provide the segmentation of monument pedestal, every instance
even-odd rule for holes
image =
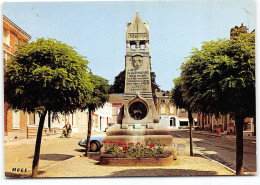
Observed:
[[[122,127],[119,123],[107,129],[106,134],[108,136],[105,136],[104,140],[109,141],[107,142],[112,141],[124,143],[135,143],[139,142],[144,145],[146,140],[151,140],[167,146],[168,147],[173,147],[173,138],[170,134],[170,130],[166,128],[161,126],[157,123],[158,124],[152,124],[153,128],[148,129],[149,124],[145,125],[145,124],[141,125],[135,124],[122,124]],[[122,128],[123,125],[128,125],[127,126],[127,128]]]

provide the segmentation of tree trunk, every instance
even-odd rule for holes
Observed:
[[[202,130],[204,130],[205,122],[205,115],[206,114],[202,113]]]
[[[192,135],[193,121],[192,113],[190,109],[188,109],[188,115],[190,127],[190,156],[193,156],[193,148]]]
[[[51,113],[52,112],[48,111],[48,126],[50,132],[51,130]]]
[[[213,123],[214,123],[213,119],[213,115],[210,116],[211,122],[211,127],[210,130],[212,134],[213,131]]]
[[[254,116],[253,119],[254,130],[254,134],[252,135],[256,136],[256,116]]]
[[[236,135],[236,175],[241,175],[245,174],[243,172],[243,130],[244,118],[246,117],[238,114],[237,113],[235,117]]]
[[[86,151],[85,154],[87,158],[88,156],[90,142],[91,132],[92,127],[91,129],[92,125],[91,124],[92,118],[91,120],[92,115],[91,117],[92,111],[92,109],[90,108],[88,109],[89,113],[88,126],[87,140],[86,143]]]
[[[39,123],[37,137],[35,147],[35,151],[33,160],[32,169],[32,177],[37,177],[38,173],[38,168],[40,152],[41,143],[42,133],[44,123],[47,112],[47,111],[48,110],[44,111],[44,113],[40,115],[40,121]]]

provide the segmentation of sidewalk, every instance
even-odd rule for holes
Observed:
[[[29,138],[31,139],[24,138],[26,139],[21,139],[11,140],[5,143],[4,142],[4,146],[10,146],[24,144],[31,144],[36,142],[36,137],[34,138]],[[60,135],[51,135],[47,136],[42,136],[42,141],[44,141],[60,137]]]
[[[190,157],[189,152],[189,143],[187,143],[185,139],[179,138],[174,138],[174,143],[179,144],[185,145],[185,151],[178,151],[178,155],[177,160],[173,160],[172,163],[167,166],[154,167],[134,166],[129,167],[119,166],[108,166],[100,165],[98,159],[98,153],[90,153],[88,158],[84,157],[83,153],[79,156],[59,163],[49,167],[40,170],[38,176],[39,178],[50,177],[115,177],[130,176],[134,177],[139,176],[201,176],[224,175],[235,175],[233,172],[227,169],[223,166],[201,156],[195,147],[194,151],[195,155]]]
[[[236,139],[236,135],[231,135],[223,133],[217,134],[219,133],[212,133],[209,131],[192,131],[197,134],[212,136],[215,137],[221,137],[229,139]],[[244,136],[243,138],[244,140],[255,141],[256,143],[256,136]]]
[[[10,146],[24,144],[32,144],[36,142],[36,137],[34,138],[26,139],[28,138],[21,139],[11,140],[5,143],[4,142],[4,146]],[[42,136],[42,142],[58,138],[62,135],[60,134],[56,134],[54,135]],[[100,134],[105,132],[102,131],[92,131],[92,136],[95,135]],[[72,138],[75,135],[82,134],[86,136],[87,136],[87,132],[84,132],[80,133],[72,133]]]

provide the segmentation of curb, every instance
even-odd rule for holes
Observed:
[[[236,139],[236,136],[235,135],[231,136],[224,135],[214,134],[209,133],[197,132],[195,131],[194,133],[202,135],[205,135],[213,137],[219,137],[227,139]],[[252,138],[243,138],[243,140],[252,141],[256,142],[256,139]]]
[[[206,156],[205,155],[196,153],[196,154],[201,156],[211,161],[215,162],[215,163],[220,165],[227,169],[228,170],[236,174],[236,171],[221,163],[217,161]]]
[[[196,153],[196,154],[201,156],[211,161],[215,162],[215,163],[220,165],[227,169],[228,170],[236,174],[236,171],[221,163],[217,161],[206,156],[202,154]],[[191,144],[196,147],[198,146],[194,143]],[[180,135],[177,135],[181,138],[185,138]],[[189,143],[187,140],[185,141],[188,143]],[[194,153],[195,155],[195,152]]]

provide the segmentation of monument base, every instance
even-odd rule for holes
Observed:
[[[175,147],[173,142],[173,138],[170,134],[169,129],[158,124],[118,124],[113,126],[108,129],[104,138],[108,143],[103,143],[103,147],[101,149],[101,154],[105,152],[105,147],[109,145],[114,142],[119,143],[119,142],[128,144],[131,143],[135,144],[139,143],[142,144],[146,144],[146,141],[154,143],[158,143],[165,146],[164,151],[171,153],[171,157],[167,158],[156,159],[154,158],[150,159],[140,158],[142,159],[128,158],[101,158],[101,165],[108,165],[119,166],[124,165],[135,166],[137,165],[144,166],[155,165],[153,166],[162,165],[166,165],[171,164],[172,161],[177,159],[177,151]]]
[[[142,136],[145,135],[170,135],[170,133],[169,129],[158,124],[148,123],[150,124],[117,124],[109,128],[106,133],[107,136],[122,135]]]
[[[152,128],[148,127],[152,125],[150,124],[145,125],[132,124],[118,124],[111,127],[107,130],[106,135],[108,135],[103,138],[108,142],[110,141],[114,142],[129,143],[136,143],[145,144],[145,141],[151,140],[149,141],[160,143],[161,145],[165,145],[165,150],[173,152],[174,148],[173,138],[170,134],[170,130],[158,124],[153,124]],[[103,146],[106,146],[105,142]]]
[[[168,146],[173,146],[173,140],[172,136],[168,135],[152,135],[138,136],[123,135],[119,136],[105,136],[104,139],[105,140],[109,142],[110,141],[114,141],[118,143],[118,142],[125,143],[136,143],[141,142],[139,143],[144,144],[146,140],[150,140],[155,142],[159,142],[161,144]]]

